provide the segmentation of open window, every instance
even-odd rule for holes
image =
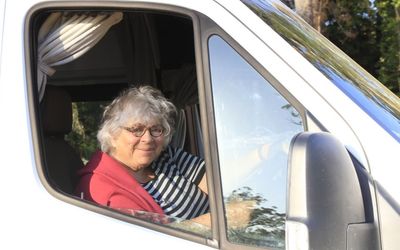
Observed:
[[[175,148],[180,148],[196,156],[204,157],[203,149],[195,59],[193,16],[181,10],[173,11],[137,8],[122,9],[98,8],[94,9],[72,7],[74,8],[41,9],[35,12],[29,19],[30,28],[29,50],[32,60],[32,88],[38,92],[33,94],[36,104],[38,135],[40,146],[40,173],[43,182],[49,192],[63,200],[96,211],[186,238],[191,237],[203,243],[205,238],[210,238],[211,229],[195,223],[184,222],[178,218],[167,218],[168,223],[152,214],[136,213],[132,216],[85,201],[74,192],[78,179],[76,172],[82,168],[99,147],[96,137],[104,107],[108,104],[123,90],[131,86],[150,85],[160,90],[178,109],[176,132],[171,142]],[[191,236],[181,232],[190,232]]]

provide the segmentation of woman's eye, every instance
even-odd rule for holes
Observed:
[[[142,127],[133,127],[132,130],[132,132],[136,133],[141,132],[145,129]]]
[[[156,128],[152,128],[150,129],[154,132],[162,132],[162,128],[158,127],[154,127]]]

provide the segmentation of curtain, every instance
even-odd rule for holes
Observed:
[[[186,133],[186,119],[185,112],[183,109],[179,109],[181,110],[178,110],[178,113],[176,125],[175,132],[173,136],[170,144],[174,147],[177,148],[181,148],[183,149],[185,145]]]
[[[154,87],[160,87],[156,85],[158,81],[157,76],[157,72],[160,68],[160,60],[158,40],[155,22],[153,17],[151,14],[143,13],[135,13],[127,16],[132,36],[133,51],[134,55],[132,55],[133,61],[131,72],[131,82],[135,84],[142,85],[142,84],[151,85]]]
[[[196,74],[195,65],[186,64],[177,69],[164,70],[161,75],[162,79],[162,88],[169,99],[171,99],[178,108],[184,108],[188,105],[192,105],[198,103],[197,77]]]
[[[39,46],[38,51],[38,88],[40,99],[42,99],[47,81],[47,77],[53,75],[55,72],[54,66],[66,64],[76,59],[84,54],[97,44],[112,26],[120,22],[123,16],[122,12],[106,13],[86,13],[54,12],[47,18],[40,28],[38,36],[38,42]]]

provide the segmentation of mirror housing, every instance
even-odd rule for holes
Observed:
[[[288,190],[286,230],[286,249],[377,249],[376,226],[366,223],[363,196],[360,184],[355,167],[344,145],[332,135],[324,132],[318,133],[302,132],[292,139],[289,155],[288,168]]]

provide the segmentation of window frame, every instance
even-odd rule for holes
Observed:
[[[206,166],[213,166],[212,169],[207,168],[207,181],[213,183],[209,188],[209,192],[213,194],[213,203],[217,206],[212,209],[216,209],[218,227],[215,228],[219,234],[218,238],[221,249],[245,250],[258,249],[271,249],[269,248],[236,244],[229,241],[227,235],[227,224],[225,220],[225,212],[222,191],[222,184],[219,163],[216,126],[213,105],[212,90],[211,75],[208,44],[209,38],[214,35],[218,36],[226,42],[230,46],[271,85],[276,89],[278,93],[290,103],[299,113],[303,122],[304,131],[308,131],[307,118],[307,112],[304,106],[266,69],[256,60],[237,42],[213,21],[206,17],[200,17],[201,37],[201,50],[202,65],[204,76],[204,86],[199,86],[200,107],[202,120],[207,120],[205,139],[205,153],[210,156],[211,163],[206,161]]]
[[[44,144],[40,118],[39,97],[37,89],[36,73],[37,65],[35,60],[37,51],[36,37],[34,30],[35,26],[32,20],[40,13],[47,11],[74,10],[86,10],[90,11],[109,10],[113,10],[128,11],[133,10],[156,11],[161,11],[166,13],[177,14],[186,16],[192,20],[195,44],[193,45],[198,47],[199,31],[199,21],[198,16],[195,11],[189,10],[181,7],[164,4],[129,2],[48,2],[38,4],[31,8],[25,18],[24,37],[24,43],[26,70],[26,81],[29,115],[31,130],[33,152],[37,174],[46,191],[56,198],[62,201],[84,209],[92,211],[109,217],[173,236],[198,243],[213,247],[218,249],[218,243],[214,240],[186,231],[182,231],[174,228],[152,223],[117,211],[111,208],[97,205],[68,194],[62,193],[54,188],[47,179],[47,174],[45,170]],[[195,48],[196,65],[199,61],[198,56],[198,49]],[[214,236],[215,230],[213,226],[212,231]],[[210,201],[210,208],[214,205]]]

